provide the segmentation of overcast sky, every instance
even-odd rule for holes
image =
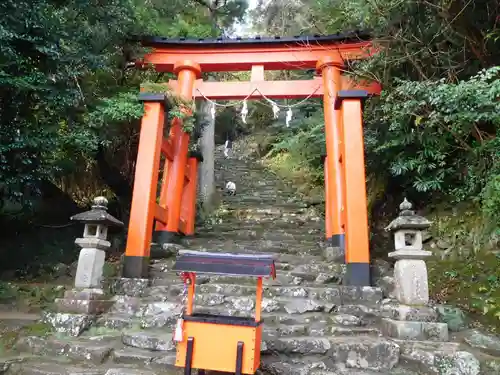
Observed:
[[[249,29],[250,24],[245,23],[241,23],[243,24],[237,25],[235,27],[235,35],[244,37],[247,36],[251,36],[252,34]],[[254,9],[257,5],[259,0],[247,0],[248,4],[249,5],[248,10]]]

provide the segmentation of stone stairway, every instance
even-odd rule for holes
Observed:
[[[183,286],[180,279],[171,269],[178,249],[251,253],[265,252],[276,255],[277,279],[265,281],[263,308],[264,328],[261,371],[266,374],[301,375],[372,375],[377,374],[410,375],[418,374],[477,375],[478,360],[458,343],[441,342],[437,315],[433,308],[405,308],[384,297],[381,289],[376,287],[352,287],[342,285],[345,267],[325,260],[322,240],[323,222],[313,208],[307,206],[291,187],[266,170],[255,160],[239,158],[223,159],[222,149],[218,147],[216,156],[217,184],[222,188],[229,179],[237,183],[236,196],[224,195],[222,205],[212,223],[198,229],[195,237],[184,240],[182,246],[174,245],[169,247],[173,257],[151,261],[150,280],[117,280],[114,286],[114,304],[91,328],[78,338],[57,334],[47,337],[23,337],[16,347],[21,355],[5,359],[3,363],[10,374],[58,375],[63,374],[151,375],[156,374],[182,374],[181,370],[175,368],[175,346],[172,342],[172,330],[178,317]],[[252,316],[255,304],[255,279],[200,275],[197,280],[196,311],[238,316]],[[385,318],[425,321],[428,327],[420,341],[391,339],[383,336]],[[214,336],[214,345],[223,338]],[[60,326],[68,328],[64,321]]]

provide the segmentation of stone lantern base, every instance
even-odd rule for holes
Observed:
[[[404,340],[435,341],[444,342],[448,341],[448,325],[445,323],[438,323],[438,314],[433,308],[426,306],[412,306],[404,305],[393,302],[385,303],[382,308],[386,317],[382,319],[382,333],[386,336]]]
[[[78,336],[84,331],[89,328],[99,315],[107,311],[112,306],[113,302],[107,299],[102,289],[82,289],[77,288],[65,292],[64,298],[55,299],[55,304],[57,312],[49,312],[44,314],[43,321],[53,326],[57,332],[68,334],[72,336]]]

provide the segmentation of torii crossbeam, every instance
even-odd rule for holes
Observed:
[[[354,82],[341,74],[347,60],[365,59],[375,53],[368,35],[363,32],[325,36],[281,38],[192,39],[144,38],[143,45],[152,49],[137,66],[153,65],[157,71],[175,73],[178,78],[167,83],[178,95],[187,99],[206,98],[217,100],[269,98],[273,99],[319,97],[324,98],[324,110],[327,156],[325,160],[325,182],[326,210],[325,225],[326,239],[331,245],[339,248],[344,255],[347,268],[347,283],[351,285],[370,285],[367,208],[362,118],[362,103],[366,96],[380,94],[380,85],[375,82]],[[193,235],[196,194],[197,163],[202,159],[197,155],[188,155],[189,134],[183,132],[180,119],[173,119],[168,139],[163,138],[166,108],[163,95],[142,93],[141,97],[145,104],[145,114],[142,122],[123,276],[131,278],[147,277],[151,241],[154,223],[158,242],[169,242],[176,234]],[[297,70],[314,69],[322,76],[309,80],[283,81],[265,81],[264,70]],[[251,79],[247,82],[206,82],[200,79],[202,72],[251,71]],[[157,192],[161,154],[165,155],[165,164],[161,187]]]

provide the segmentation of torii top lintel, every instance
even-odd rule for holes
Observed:
[[[262,66],[267,70],[293,70],[314,69],[318,61],[325,59],[333,59],[341,65],[344,60],[355,59],[363,59],[372,55],[375,51],[372,47],[370,35],[363,32],[346,33],[323,36],[316,35],[312,36],[281,37],[265,38],[261,37],[245,38],[188,39],[184,38],[174,39],[159,37],[148,37],[142,38],[142,46],[154,48],[151,53],[146,54],[141,64],[153,64],[157,71],[172,72],[175,64],[187,60],[198,64],[203,72],[240,71],[247,71],[256,65]]]

